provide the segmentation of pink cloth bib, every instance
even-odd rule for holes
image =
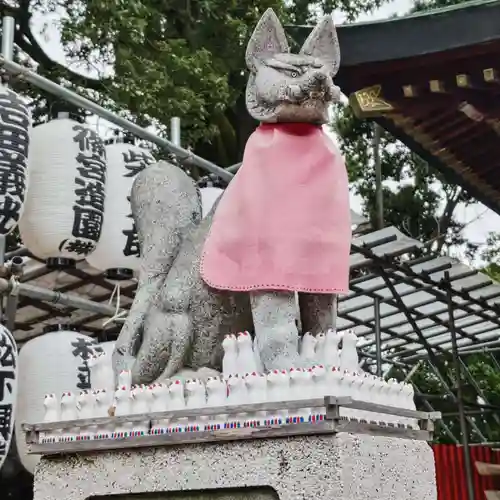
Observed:
[[[214,215],[212,225],[204,247],[201,262],[201,276],[207,284],[216,289],[237,291],[260,290],[283,290],[316,293],[347,293],[349,280],[349,262],[351,231],[348,179],[344,162],[335,145],[319,126],[307,124],[282,124],[261,124],[247,141],[242,166],[224,193]]]

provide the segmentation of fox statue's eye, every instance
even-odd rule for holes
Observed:
[[[300,74],[296,71],[291,71],[287,73],[293,78],[297,78],[299,75]]]

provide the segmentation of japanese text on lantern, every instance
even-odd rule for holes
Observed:
[[[28,146],[29,144],[28,133],[30,121],[27,108],[15,93],[3,87],[0,91],[0,234],[7,234],[18,222],[25,196],[26,187]]]
[[[73,348],[72,353],[75,358],[81,358],[81,363],[78,367],[78,381],[76,385],[80,390],[91,389],[91,373],[88,361],[91,355],[98,352],[103,352],[102,348],[98,346],[92,341],[79,336],[76,340],[71,343]]]
[[[103,220],[106,173],[106,155],[103,142],[95,132],[81,125],[76,125],[72,128],[75,133],[73,140],[78,145],[78,152],[76,158],[78,164],[77,169],[79,176],[75,176],[75,204],[73,205],[74,217],[72,232],[73,239],[64,240],[59,248],[82,256],[87,255],[93,250],[100,237]]]
[[[154,157],[149,152],[130,149],[129,151],[123,153],[123,157],[125,168],[127,171],[124,175],[124,177],[134,177],[146,167],[154,162]],[[140,256],[140,249],[136,227],[133,221],[133,216],[130,212],[126,217],[131,220],[131,226],[128,228],[123,230],[122,232],[126,238],[123,253],[126,256],[131,256],[133,255]],[[127,199],[130,204],[130,195]]]
[[[146,167],[154,162],[154,157],[147,151],[135,150],[131,149],[123,153],[123,159],[125,167],[127,171],[124,175],[124,177],[134,177]]]
[[[131,256],[133,255],[140,256],[140,249],[137,231],[136,226],[134,221],[133,223],[133,216],[131,213],[127,215],[127,219],[132,219],[132,224],[130,228],[122,231],[126,238],[126,242],[122,253],[126,256]],[[130,196],[126,198],[130,203]]]
[[[7,452],[7,446],[10,441],[13,423],[12,417],[15,396],[17,353],[13,339],[9,336],[5,330],[0,330],[0,465],[1,459]]]

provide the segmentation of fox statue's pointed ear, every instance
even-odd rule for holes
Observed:
[[[331,73],[333,77],[338,71],[340,64],[340,52],[337,34],[334,22],[331,15],[327,15],[320,21],[312,31],[304,43],[300,51],[300,54],[312,56],[321,60],[330,67]]]
[[[266,58],[278,53],[285,53],[290,51],[284,30],[278,18],[273,10],[269,7],[265,12],[259,21],[248,43],[246,51],[246,63],[249,70],[255,72],[258,65],[258,61]]]

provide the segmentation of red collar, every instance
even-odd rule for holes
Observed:
[[[307,135],[316,130],[322,127],[320,125],[309,123],[293,123],[283,122],[281,123],[261,123],[258,128],[262,130],[271,130],[278,129],[290,134],[295,135]]]

